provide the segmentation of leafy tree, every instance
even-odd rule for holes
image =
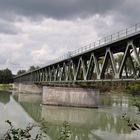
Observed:
[[[17,75],[22,75],[20,74],[26,73],[26,70],[19,70],[17,73]]]
[[[127,58],[125,63],[124,68],[127,78],[128,76],[129,75],[134,74],[133,69],[133,64],[132,66],[131,60],[134,64],[135,68],[136,66],[135,65],[137,65],[136,61],[133,55],[131,55],[131,56]],[[119,68],[122,62],[124,55],[122,54],[118,54],[116,58],[115,57],[115,61],[118,66],[118,68]]]
[[[38,66],[30,66],[29,70],[27,71],[31,71],[41,68]]]
[[[41,68],[38,66],[30,66],[28,70],[19,70],[17,73],[17,75],[20,75],[25,73],[28,72]]]
[[[121,65],[123,57],[123,54],[118,54],[115,59],[115,61],[119,67]]]
[[[13,81],[13,76],[11,70],[10,70],[7,68],[8,69],[0,70],[0,83],[2,84],[6,84],[14,82]]]

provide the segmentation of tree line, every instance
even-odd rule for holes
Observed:
[[[25,73],[28,72],[41,68],[38,66],[30,66],[28,70],[19,70],[17,73],[17,75],[20,75]]]
[[[7,67],[6,69],[0,70],[0,84],[8,84],[13,82],[13,75],[11,71],[11,69],[10,71]]]
[[[5,69],[1,69],[0,72],[0,84],[8,84],[13,82],[13,78],[15,75],[13,75],[11,70],[7,68]],[[28,70],[19,70],[16,75],[18,75],[31,71],[32,71],[39,68],[39,66],[30,66]]]

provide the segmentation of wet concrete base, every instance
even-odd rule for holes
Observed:
[[[77,88],[61,87],[55,87],[43,86],[43,92],[42,103],[48,105],[64,106],[68,106],[83,107],[96,107],[98,106],[98,102],[99,90],[88,89],[82,88]]]

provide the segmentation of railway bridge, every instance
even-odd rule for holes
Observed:
[[[102,39],[87,45],[74,51],[69,52],[65,55],[61,57],[58,58],[47,65],[38,69],[23,74],[15,77],[13,81],[22,83],[27,82],[38,84],[47,84],[54,83],[52,84],[61,83],[72,83],[85,82],[108,81],[118,81],[123,80],[127,81],[140,80],[140,24],[136,24],[136,25],[130,27],[113,34]]]
[[[74,51],[68,52],[65,56],[60,57],[44,66],[38,69],[14,77],[14,84],[21,84],[25,86],[20,86],[20,90],[22,88],[24,91],[27,87],[27,85],[41,86],[42,87],[50,85],[54,87],[58,85],[73,85],[86,84],[102,82],[110,82],[115,83],[116,81],[121,83],[122,82],[131,82],[140,80],[140,24],[135,24],[135,25],[103,38],[97,41],[87,45]],[[82,89],[82,92],[77,91],[73,94],[68,88],[66,92],[61,91],[56,88],[57,91],[60,91],[60,93],[54,93],[55,89],[49,89],[47,97],[47,103],[54,104],[66,104],[69,102],[70,105],[78,104],[84,106],[92,106],[95,101],[91,99],[91,92],[84,92]],[[37,88],[30,86],[29,91]],[[67,98],[60,98],[65,96]],[[80,95],[83,93],[83,96]],[[76,100],[75,98],[79,98]],[[71,98],[71,100],[68,99]]]

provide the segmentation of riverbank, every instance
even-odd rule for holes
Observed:
[[[108,82],[103,81],[102,82],[98,82],[84,83],[79,83],[78,86],[84,88],[98,89],[101,91],[99,92],[106,93],[115,93],[113,92],[118,93],[131,93],[133,94],[134,92],[137,93],[135,92],[139,93],[140,91],[140,82],[120,81],[121,82],[116,81],[112,82],[114,81],[106,81]]]
[[[53,89],[59,87],[63,89],[63,88],[79,89],[79,88],[86,89],[100,90],[101,93],[113,93],[111,92],[120,93],[124,93],[135,94],[139,94],[140,96],[140,82],[138,81],[119,81],[121,82],[115,81],[110,81],[104,82],[106,81],[102,81],[100,82],[81,83],[69,84],[63,84],[65,85],[59,84],[60,85],[56,84],[55,86],[53,85],[46,85],[46,87],[53,87]],[[0,90],[10,89],[11,90],[13,89],[19,91],[19,88],[21,91],[19,92],[27,93],[25,92],[36,93],[42,93],[42,90],[45,85],[33,84],[27,84],[17,83],[13,83],[13,85],[11,84],[0,84]]]
[[[12,89],[12,85],[10,84],[0,84],[0,91],[8,91]]]

